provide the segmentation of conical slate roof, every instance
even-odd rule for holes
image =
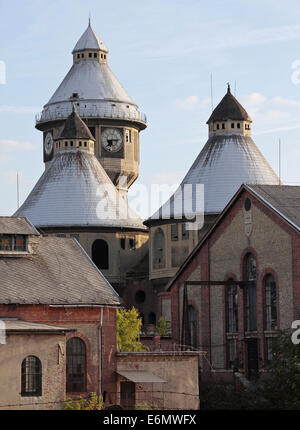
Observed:
[[[108,51],[102,40],[100,38],[91,27],[90,20],[89,23],[88,27],[81,37],[78,41],[73,51],[73,53],[79,51],[85,50],[86,49],[97,50],[101,50],[107,52],[109,52]]]
[[[228,89],[226,94],[214,110],[211,115],[207,122],[208,123],[212,121],[225,121],[229,119],[234,120],[240,120],[252,121],[250,117],[246,111],[236,98],[232,94],[230,89],[230,85],[228,83]]]
[[[72,110],[72,105],[76,100],[76,108],[81,117],[90,118],[90,117],[101,118],[118,118],[141,123],[146,123],[146,117],[139,111],[138,107],[127,93],[114,74],[111,70],[106,61],[99,61],[99,58],[85,59],[81,58],[75,61],[67,74],[53,95],[45,106],[42,112],[37,119],[37,123],[48,121],[66,119]],[[86,49],[107,50],[103,43],[94,31],[89,24],[87,29],[82,36],[76,45],[73,52],[80,51]]]
[[[204,212],[212,214],[220,213],[236,192],[243,183],[278,185],[280,182],[278,177],[257,147],[251,137],[242,135],[235,134],[227,135],[223,134],[210,137],[180,185],[180,189],[184,191],[184,184],[192,184],[194,188],[191,192],[187,191],[186,194],[187,200],[192,200],[186,207],[195,210],[196,184],[204,184]],[[168,211],[171,213],[171,218],[180,216],[184,213],[180,195],[176,192],[145,224],[151,223],[151,220],[164,218]]]
[[[71,115],[68,117],[66,121],[63,129],[59,137],[59,139],[80,139],[95,140],[89,129],[86,124],[85,124],[77,113],[75,109],[75,107],[73,107],[73,111]]]
[[[114,186],[96,157],[92,154],[83,150],[64,150],[57,152],[47,168],[21,207],[14,215],[19,216],[25,216],[37,227],[90,227],[110,227],[140,229],[145,229],[141,219],[130,209],[126,201]]]

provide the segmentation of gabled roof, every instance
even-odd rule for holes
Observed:
[[[73,107],[73,111],[69,117],[67,119],[64,125],[64,127],[58,138],[59,139],[83,139],[90,140],[88,139],[95,141],[95,140],[89,129],[77,113],[74,106]]]
[[[108,52],[108,50],[103,42],[93,29],[92,29],[90,21],[88,27],[78,41],[73,51],[73,53],[77,51],[81,51],[86,49],[97,50],[101,50],[107,52]]]
[[[76,240],[56,237],[46,237],[40,236],[32,243],[33,251],[30,255],[19,258],[0,256],[0,304],[31,304],[64,305],[119,305],[120,301],[118,295]]]
[[[241,193],[245,190],[261,201],[264,204],[290,225],[294,229],[298,232],[300,232],[300,217],[299,213],[300,209],[300,186],[270,185],[247,185],[243,184],[227,205],[219,216],[214,224],[195,247],[191,252],[178,270],[173,278],[168,284],[167,288],[168,292],[177,279],[213,232],[221,222]]]
[[[289,186],[283,185],[273,186],[267,185],[247,185],[247,189],[276,212],[283,218],[291,225],[300,231],[300,186]]]
[[[236,98],[232,94],[230,89],[230,85],[228,83],[228,89],[226,94],[214,110],[211,115],[207,122],[207,124],[212,121],[225,121],[229,119],[234,120],[241,120],[252,121],[250,117],[246,111]]]
[[[13,217],[1,216],[0,219],[0,235],[3,234],[28,235],[39,235],[39,233],[26,217]]]
[[[123,199],[98,160],[94,155],[84,150],[62,150],[57,152],[31,192],[21,207],[14,216],[25,216],[37,227],[101,227],[146,230],[141,218],[129,207],[127,200]]]

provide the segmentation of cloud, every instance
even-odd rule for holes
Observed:
[[[42,110],[38,107],[32,106],[16,106],[0,105],[0,113],[22,114],[26,114],[24,115],[31,114],[36,114]]]
[[[196,107],[199,101],[198,97],[194,95],[190,96],[186,97],[188,98],[182,99],[176,99],[175,102],[176,106],[181,109],[186,110],[190,110]]]
[[[4,151],[7,152],[16,150],[24,150],[26,151],[35,149],[34,145],[30,142],[26,142],[11,140],[7,140],[3,139],[5,140],[0,140],[0,151]]]
[[[251,106],[255,106],[263,104],[267,99],[266,97],[259,93],[252,93],[252,94],[242,97],[241,98],[241,103],[244,105]]]
[[[0,172],[0,176],[2,184],[11,185],[16,185],[17,183],[17,172],[15,171],[7,171],[5,172]]]

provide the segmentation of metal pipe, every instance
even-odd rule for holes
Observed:
[[[99,351],[99,381],[98,381],[99,397],[102,393],[102,335],[103,317],[103,307],[101,307],[100,312],[100,322],[98,332]]]

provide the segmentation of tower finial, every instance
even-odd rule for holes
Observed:
[[[89,27],[91,27],[91,13],[89,13]]]
[[[231,83],[227,82],[227,92],[230,93],[231,93],[230,84]]]

